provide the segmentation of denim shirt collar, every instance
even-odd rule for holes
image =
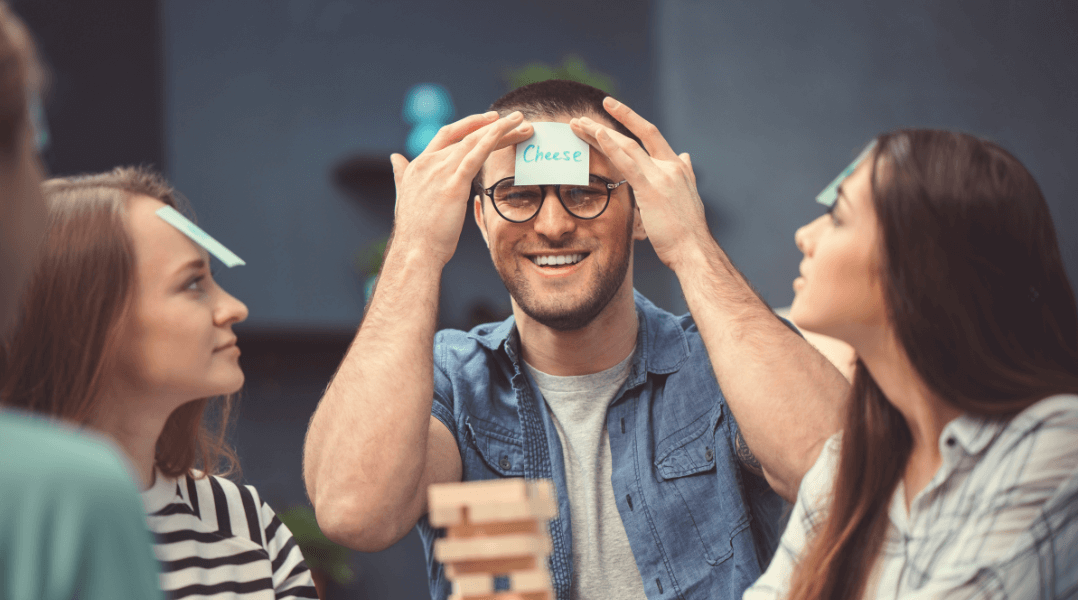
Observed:
[[[634,289],[634,299],[639,322],[636,354],[626,387],[631,388],[643,383],[648,372],[655,374],[667,374],[676,372],[689,357],[689,344],[678,318],[658,308],[649,300]],[[511,316],[490,330],[477,329],[467,334],[481,345],[493,351],[503,350],[515,366],[519,361],[519,333],[515,325],[515,318]]]

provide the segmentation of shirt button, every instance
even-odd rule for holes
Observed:
[[[705,452],[705,458],[708,462],[712,461],[714,457],[712,449],[708,447]]]
[[[947,446],[951,447],[955,446],[956,442],[956,438],[951,437],[946,440],[946,442]]]
[[[510,460],[509,460],[508,456],[503,456],[500,461],[499,464],[502,469],[509,469],[511,466]]]

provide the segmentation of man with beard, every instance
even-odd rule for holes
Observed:
[[[553,479],[560,512],[552,527],[551,577],[558,600],[585,598],[736,598],[765,568],[777,540],[783,497],[791,501],[824,441],[836,430],[847,383],[831,365],[770,311],[732,265],[708,231],[688,155],[676,156],[653,126],[597,89],[567,81],[547,81],[519,88],[494,103],[491,114],[471,116],[444,128],[415,161],[392,157],[398,192],[394,230],[376,289],[359,332],[312,419],[306,443],[305,482],[324,532],[345,545],[368,551],[389,547],[417,523],[427,549],[432,597],[445,599],[450,591],[442,568],[430,556],[435,533],[426,518],[427,487],[432,483],[514,477]],[[468,207],[462,201],[470,187],[472,211],[512,300],[513,317],[467,331],[435,331],[440,271],[454,252]],[[566,123],[591,146],[589,185],[515,186],[515,144],[529,138],[540,121]],[[679,278],[692,315],[674,317],[632,290],[633,241],[646,239]]]

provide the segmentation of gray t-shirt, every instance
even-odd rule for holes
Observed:
[[[628,376],[633,352],[613,368],[595,374],[580,376],[552,376],[527,366],[549,408],[562,445],[571,516],[574,572],[571,590],[571,600],[619,599],[646,600],[641,578],[616,504],[611,481],[611,453],[606,421],[607,409]]]

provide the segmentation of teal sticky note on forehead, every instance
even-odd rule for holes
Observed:
[[[216,257],[229,268],[247,264],[243,260],[169,205],[155,211],[157,215],[184,234],[200,246]]]
[[[514,185],[540,185],[551,184],[588,185],[590,152],[588,144],[575,135],[568,124],[547,122],[533,122],[534,134],[531,138],[516,145],[516,159],[514,177]]]
[[[832,207],[837,200],[837,192],[838,188],[845,179],[855,171],[857,167],[872,150],[877,143],[874,139],[854,160],[851,164],[844,169],[825,189],[816,196],[816,201],[828,207]]]

